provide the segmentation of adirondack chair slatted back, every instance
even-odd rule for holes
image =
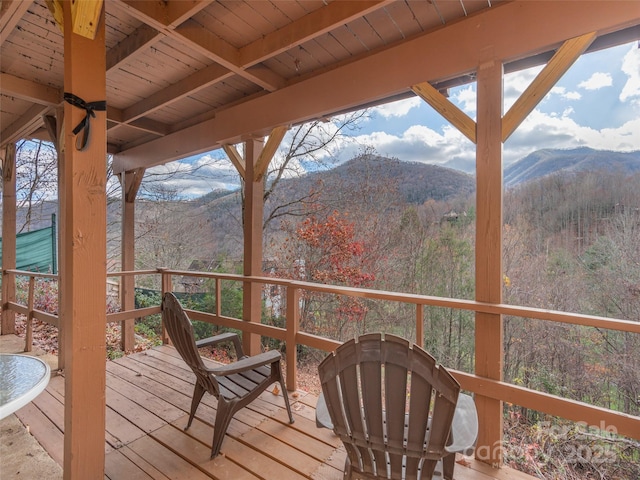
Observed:
[[[198,383],[208,392],[217,397],[219,393],[219,387],[215,378],[208,372],[196,347],[196,343],[193,328],[190,320],[177,299],[174,295],[167,295],[164,299],[163,308],[164,324],[168,334],[174,346],[185,362],[192,370],[196,376]]]
[[[346,342],[320,364],[319,371],[323,393],[335,431],[344,443],[348,456],[345,471],[345,479],[356,473],[358,478],[431,479],[438,460],[448,454],[445,450],[460,388],[456,380],[425,351],[402,338],[391,335],[369,334]]]

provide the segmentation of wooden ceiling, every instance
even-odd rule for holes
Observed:
[[[640,1],[526,1],[501,2],[494,0],[157,0],[150,1],[106,0],[106,35],[108,151],[114,155],[115,172],[160,164],[256,136],[266,136],[275,127],[286,126],[410,95],[412,85],[428,80],[439,89],[473,80],[474,72],[484,59],[499,58],[509,71],[548,60],[563,40],[595,30],[598,36],[591,50],[640,39]],[[61,104],[63,91],[63,37],[45,1],[3,0],[0,9],[0,134],[1,144],[43,134],[43,117]]]

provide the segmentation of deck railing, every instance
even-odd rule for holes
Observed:
[[[162,292],[172,291],[172,276],[199,277],[214,281],[215,301],[215,311],[211,313],[193,310],[186,310],[192,319],[242,331],[245,335],[259,335],[284,341],[286,345],[302,345],[328,352],[334,350],[341,342],[300,330],[300,296],[302,291],[317,292],[413,305],[415,312],[416,343],[421,344],[424,337],[423,324],[424,307],[429,306],[514,316],[640,334],[640,322],[503,304],[490,304],[469,300],[448,298],[328,285],[269,277],[249,277],[241,275],[159,269],[146,271],[110,272],[109,277],[127,277],[145,275],[157,275],[161,277]],[[464,390],[484,396],[599,428],[635,439],[640,440],[640,417],[631,415],[507,383],[486,378],[470,373],[450,369]],[[286,307],[284,328],[225,316],[221,312],[221,285],[222,281],[250,282],[262,285],[276,285],[283,289]],[[30,323],[34,317],[58,326],[57,316],[33,308],[33,293],[36,278],[55,278],[55,275],[46,275],[9,269],[4,273],[29,276],[28,306],[13,302],[5,303],[5,307],[26,315]],[[161,313],[160,305],[123,311],[107,315],[107,322],[127,322],[127,328],[133,328],[131,319]],[[297,348],[286,348],[287,387],[291,390],[296,390]],[[501,448],[501,446],[488,446],[478,445],[479,449]],[[497,419],[479,419],[489,422]],[[499,344],[493,348],[503,348]],[[30,342],[29,333],[26,342]]]

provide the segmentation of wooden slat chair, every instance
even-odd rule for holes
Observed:
[[[162,314],[164,325],[173,344],[183,359],[195,374],[196,380],[189,419],[185,430],[190,427],[199,404],[206,391],[218,399],[212,445],[211,458],[218,456],[228,426],[234,414],[254,400],[273,383],[279,382],[291,424],[294,420],[281,369],[281,354],[276,351],[269,351],[253,356],[245,356],[238,335],[234,333],[226,333],[195,342],[192,324],[175,295],[171,293],[165,293],[162,304]],[[214,368],[206,367],[198,351],[200,347],[215,345],[229,341],[233,342],[238,360],[233,363]]]
[[[340,438],[348,451],[343,478],[390,479],[432,479],[438,461],[450,454],[445,448],[448,442],[460,387],[458,383],[443,367],[436,365],[434,358],[422,349],[397,336],[377,334],[368,334],[342,344],[318,366],[323,395],[334,431]]]

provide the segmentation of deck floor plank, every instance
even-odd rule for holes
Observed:
[[[281,392],[268,391],[235,415],[227,431],[220,455],[211,460],[210,455],[217,401],[212,395],[204,395],[191,428],[185,430],[195,377],[171,346],[159,346],[150,351],[129,355],[107,363],[107,399],[105,445],[105,479],[110,480],[130,479],[137,480],[237,480],[298,480],[302,479],[341,480],[346,453],[339,439],[329,430],[315,427],[316,397],[303,392],[289,393],[296,423],[290,425]],[[64,375],[54,375],[45,391],[16,414],[57,463],[63,464],[64,428]],[[508,468],[498,470],[471,459],[468,466],[456,465],[455,480],[533,480],[530,476]]]
[[[162,478],[160,477],[154,477],[146,472],[124,455],[121,448],[121,450],[115,450],[106,455],[105,460],[105,478],[109,480],[117,480],[121,479],[134,480],[152,480],[155,478]],[[160,474],[160,472],[156,470],[156,475]]]
[[[304,478],[308,478],[264,453],[262,444],[255,444],[239,441],[244,437],[236,437],[227,433],[222,445],[221,454],[227,459],[241,466],[257,478],[271,478],[281,480],[299,480]],[[210,454],[213,432],[213,427],[196,419],[190,428],[185,432],[205,445],[206,445]]]
[[[209,472],[210,475],[221,480],[232,479],[255,480],[259,478],[252,474],[244,468],[233,462],[223,454],[211,459],[211,445],[199,441],[191,435],[177,434],[175,425],[168,425],[152,433],[151,436],[163,445],[202,470]],[[197,427],[198,421],[196,420],[194,424],[194,432]]]
[[[150,436],[145,436],[131,443],[129,448],[151,465],[152,465],[172,480],[209,480],[213,477],[202,472],[197,466],[190,463],[160,443]]]
[[[108,384],[111,389],[127,397],[138,405],[144,408],[158,417],[168,422],[175,420],[184,414],[184,411],[176,407],[162,398],[150,393],[110,372],[108,374]]]
[[[26,405],[16,412],[16,415],[24,425],[28,426],[30,433],[35,436],[38,441],[54,461],[60,465],[63,465],[63,456],[64,438],[63,433],[33,402]]]

